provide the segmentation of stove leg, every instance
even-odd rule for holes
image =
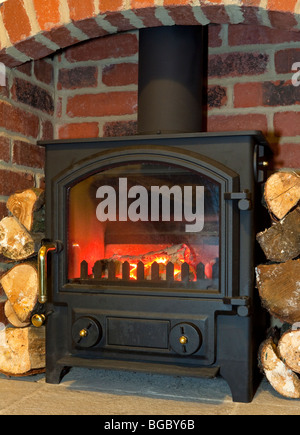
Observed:
[[[247,363],[239,362],[233,362],[231,361],[226,364],[225,362],[220,370],[220,374],[227,382],[230,388],[232,394],[232,398],[233,402],[249,403],[253,400],[256,390],[253,385],[252,376],[246,376],[249,371],[249,367]]]
[[[217,364],[220,368],[220,375],[227,381],[232,393],[232,398],[234,402],[248,403],[252,401],[261,380],[261,376],[259,370],[257,360],[257,354],[258,348],[255,342],[253,328],[252,324],[253,320],[251,317],[227,316],[219,316],[218,321],[218,353]]]
[[[69,372],[70,368],[71,367],[66,367],[58,365],[56,365],[52,368],[51,368],[47,366],[46,371],[46,383],[55,384],[59,384],[64,376]]]

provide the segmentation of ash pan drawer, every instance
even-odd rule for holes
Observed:
[[[168,349],[169,345],[170,322],[162,320],[150,320],[130,318],[115,318],[111,317],[107,319],[107,344],[113,346],[120,346],[159,349]]]

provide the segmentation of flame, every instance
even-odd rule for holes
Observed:
[[[159,257],[155,257],[150,261],[144,263],[144,271],[145,277],[146,279],[150,279],[151,275],[151,268],[152,264],[156,262],[158,264],[165,266],[169,263],[170,259],[166,256],[157,256]],[[184,261],[185,260],[181,259],[176,263],[174,265],[174,279],[176,280],[180,280],[181,269],[181,265]],[[130,270],[129,274],[131,280],[137,280],[137,269],[138,263],[129,262]],[[160,277],[162,277],[166,274],[166,269],[162,267],[160,270]],[[116,273],[116,278],[121,279],[122,279],[122,274],[120,271],[117,275]]]
[[[137,279],[137,264],[134,264],[130,263],[130,275],[129,273],[130,279],[138,280]]]
[[[151,267],[153,263],[162,264],[160,265],[166,266],[169,262],[169,258],[166,256],[159,256],[154,258],[150,261],[144,263],[144,270],[145,276],[146,278],[151,276]],[[185,261],[182,259],[179,260],[180,264],[175,262],[174,267],[174,279],[176,280],[180,280],[181,268],[181,264]],[[131,261],[130,266],[130,279],[135,280],[137,280],[137,263],[132,263]],[[166,273],[165,272],[165,268],[161,268],[160,272],[160,276],[161,276]],[[121,279],[122,278],[122,274],[118,274],[116,277]]]
[[[150,266],[155,262],[159,264],[164,264],[165,266],[168,262],[168,258],[163,256],[155,258],[155,260],[151,262],[148,263]]]

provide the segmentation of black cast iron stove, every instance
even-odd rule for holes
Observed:
[[[260,187],[265,178],[263,164],[269,147],[260,132],[218,133],[201,133],[203,72],[205,55],[203,48],[203,28],[184,26],[143,30],[140,35],[139,136],[119,138],[58,141],[46,142],[46,177],[47,239],[39,252],[40,284],[40,303],[46,317],[47,345],[46,381],[52,383],[59,383],[66,367],[74,366],[144,371],[197,377],[202,376],[213,377],[220,373],[230,384],[234,401],[248,402],[252,400],[257,380],[257,350],[265,332],[265,317],[255,292],[254,268],[256,263],[255,236],[263,215]]]

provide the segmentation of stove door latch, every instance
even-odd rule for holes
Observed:
[[[47,239],[43,239],[38,254],[38,288],[39,290],[38,301],[41,306],[45,305],[47,301],[47,280],[48,282],[47,273],[47,258],[49,252],[60,252],[62,249],[62,243],[58,241],[54,242]],[[34,314],[31,318],[31,324],[36,327],[39,328],[43,326],[46,320],[46,316],[43,309],[40,307],[39,311]]]
[[[61,242],[56,241],[56,242],[44,239],[38,254],[38,270],[39,292],[39,303],[44,305],[47,301],[47,258],[49,252],[59,252],[62,250],[62,246]]]
[[[224,195],[224,199],[227,200],[237,200],[238,202],[238,206],[241,211],[247,211],[252,209],[252,203],[251,199],[252,197],[251,193],[247,190],[242,191],[244,192],[225,192]]]
[[[249,297],[224,297],[222,302],[226,305],[230,305],[233,307],[231,308],[236,308],[236,310],[237,314],[241,317],[247,317],[250,315],[251,311],[251,305]]]

